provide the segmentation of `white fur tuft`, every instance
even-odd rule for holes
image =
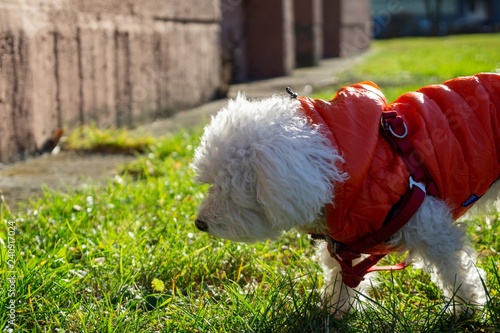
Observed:
[[[210,232],[218,236],[235,240],[257,240],[276,237],[283,231],[298,226],[312,223],[319,215],[324,205],[332,201],[334,183],[345,179],[338,166],[343,160],[325,137],[318,132],[318,127],[310,123],[299,109],[299,102],[288,98],[276,96],[257,101],[249,101],[240,93],[237,98],[229,102],[228,106],[219,112],[205,129],[200,145],[195,152],[195,157],[192,165],[200,182],[214,184],[206,201],[200,208],[199,218],[207,223]]]

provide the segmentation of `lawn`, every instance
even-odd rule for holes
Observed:
[[[381,285],[366,299],[367,309],[361,313],[353,313],[339,319],[329,313],[321,298],[322,275],[314,259],[315,250],[307,236],[293,231],[286,233],[277,241],[248,245],[215,239],[197,231],[193,224],[197,207],[208,187],[194,184],[189,164],[202,129],[181,132],[149,144],[147,151],[104,186],[96,186],[73,193],[59,193],[47,189],[43,200],[26,203],[14,214],[3,203],[0,212],[0,267],[3,278],[0,282],[0,329],[15,328],[15,332],[482,332],[500,332],[500,224],[498,211],[468,220],[473,242],[479,254],[479,265],[486,270],[490,300],[488,306],[469,316],[456,316],[445,312],[440,292],[425,273],[409,268],[400,272],[383,272]],[[364,63],[342,74],[342,83],[371,79],[381,85],[390,101],[404,91],[456,76],[500,69],[500,34],[424,39],[398,39],[375,42],[371,52]],[[325,97],[334,94],[331,90],[318,94]]]
[[[342,84],[366,80],[370,80],[376,83],[383,89],[388,101],[392,101],[402,93],[415,90],[424,85],[435,84],[457,76],[471,75],[480,72],[491,72],[500,71],[500,34],[484,34],[482,35],[468,35],[439,38],[409,38],[375,41],[372,46],[371,53],[364,63],[343,73],[340,80]],[[324,91],[317,95],[326,99],[332,96],[332,91]]]

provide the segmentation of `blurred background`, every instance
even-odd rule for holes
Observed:
[[[132,127],[166,117],[214,99],[225,97],[231,84],[288,75],[294,68],[315,66],[323,59],[356,55],[369,49],[372,39],[408,36],[433,36],[461,33],[500,31],[500,0],[355,0],[151,0],[147,1],[121,0],[0,0],[0,162],[9,162],[21,159],[41,149],[64,129],[73,129],[79,126],[91,124],[101,128]]]
[[[498,31],[500,22],[500,1],[496,0],[433,0],[409,1],[371,0],[375,38],[386,38],[406,36],[441,36],[450,34],[471,33],[482,33]],[[391,13],[391,5],[397,9]]]

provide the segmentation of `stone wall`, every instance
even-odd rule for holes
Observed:
[[[296,65],[298,67],[306,67],[318,65],[319,62],[323,56],[323,17],[324,7],[323,0],[294,0],[294,15],[295,37],[296,41],[295,45]]]
[[[211,99],[217,91],[220,81],[219,31],[220,9],[218,0],[151,0],[142,2],[130,0],[0,0],[0,162],[12,161],[34,152],[59,128],[73,128],[79,125],[92,123],[102,127],[129,126],[169,115],[174,111],[203,103]]]
[[[245,8],[244,35],[246,39],[247,74],[249,79],[259,79],[287,75],[295,66],[295,37],[293,31],[294,15],[293,0],[273,0],[269,1],[255,0],[247,0],[244,2]]]
[[[221,0],[222,14],[221,27],[222,51],[225,56],[226,81],[239,82],[251,79],[261,79],[289,74],[294,67],[315,66],[324,58],[348,56],[365,51],[369,47],[371,40],[371,0],[262,0]]]
[[[340,36],[340,56],[347,56],[362,52],[369,48],[372,38],[371,2],[371,0],[355,0],[357,1],[342,0],[340,8],[341,21]]]

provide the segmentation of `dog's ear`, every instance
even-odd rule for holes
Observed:
[[[333,195],[333,182],[345,179],[336,167],[336,161],[342,160],[331,146],[326,145],[324,138],[317,133],[308,132],[303,134],[297,133],[292,136],[279,135],[263,142],[254,143],[251,148],[251,166],[255,173],[256,183],[256,192],[257,200],[263,208],[268,219],[274,229],[287,230],[294,227],[311,223],[317,218],[325,204],[331,202]]]

